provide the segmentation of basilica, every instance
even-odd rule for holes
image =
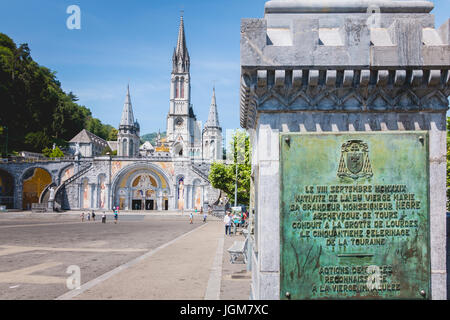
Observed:
[[[122,210],[199,210],[215,203],[219,198],[220,192],[212,187],[208,179],[209,169],[212,162],[222,160],[222,129],[219,123],[215,89],[213,89],[208,119],[203,126],[201,121],[196,118],[191,100],[190,56],[187,48],[183,17],[181,17],[177,43],[173,53],[169,106],[167,117],[167,135],[163,138],[159,135],[154,145],[148,142],[141,145],[140,134],[140,126],[133,113],[132,96],[128,87],[118,130],[118,141],[106,141],[86,130],[82,131],[69,142],[69,149],[72,156],[58,161],[39,160],[10,163],[0,163],[0,181],[4,184],[1,199],[8,208],[17,209],[29,209],[34,206],[66,210],[108,210],[118,207]],[[108,146],[116,155],[102,153]]]

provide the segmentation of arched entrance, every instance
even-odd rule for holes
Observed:
[[[167,177],[163,170],[153,165],[148,165],[143,166],[141,165],[123,169],[116,177],[113,182],[113,206],[117,206],[122,210],[148,211],[157,210],[167,210],[170,196],[170,189]]]
[[[49,172],[41,168],[31,168],[25,172],[22,178],[22,198],[23,196],[22,207],[23,209],[27,210],[31,209],[32,203],[39,203],[39,197],[44,190],[46,186],[52,183],[52,178]]]
[[[14,208],[14,179],[12,175],[8,172],[1,169],[0,170],[0,206],[6,206],[6,209],[10,209]]]
[[[136,177],[132,182],[131,186],[132,194],[132,210],[145,210],[147,211],[152,210],[156,210],[157,204],[156,194],[158,187],[156,180],[150,173],[144,172]]]

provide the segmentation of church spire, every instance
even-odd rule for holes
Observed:
[[[220,126],[219,122],[218,115],[216,100],[215,87],[213,87],[213,94],[212,98],[211,103],[208,120],[205,127],[215,127],[219,128]]]
[[[132,127],[135,125],[134,120],[133,111],[131,101],[129,85],[127,87],[127,92],[126,99],[125,101],[121,119],[120,126],[128,126]]]
[[[174,51],[173,58],[173,73],[185,73],[189,72],[190,64],[190,59],[186,43],[186,39],[184,27],[184,20],[183,15],[181,15],[178,36],[177,45]]]

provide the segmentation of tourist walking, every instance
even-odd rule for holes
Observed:
[[[191,212],[189,216],[190,218],[190,224],[193,224],[193,213]]]
[[[227,212],[224,218],[225,230],[225,235],[230,235],[231,223],[231,213],[228,212],[228,214]]]
[[[103,212],[102,217],[102,223],[106,223],[106,214],[107,213]]]
[[[114,223],[117,224],[118,220],[118,213],[119,212],[115,211],[114,216]]]
[[[87,214],[87,220],[90,221],[91,216],[89,212]]]
[[[203,214],[203,223],[205,223],[207,219],[207,214],[205,211]]]
[[[96,212],[92,211],[92,218],[95,223],[95,213]]]
[[[84,222],[85,215],[83,211],[80,216],[81,218],[81,222]]]

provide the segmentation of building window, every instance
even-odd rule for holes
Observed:
[[[126,156],[127,148],[128,148],[127,141],[126,139],[123,140],[122,151],[122,156]]]
[[[181,90],[180,94],[180,97],[183,98],[184,98],[184,78],[181,78],[180,85],[180,92]]]
[[[130,157],[134,155],[134,146],[133,141],[130,141],[130,145],[129,154]]]

